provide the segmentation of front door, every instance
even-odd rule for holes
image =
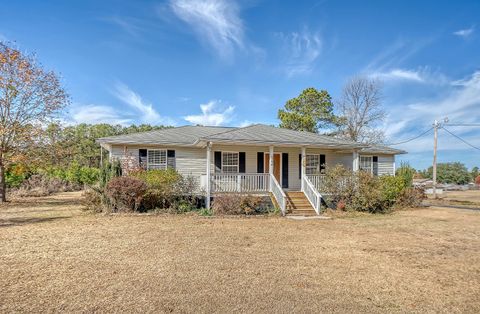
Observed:
[[[281,184],[281,157],[280,153],[274,153],[274,163],[273,172],[276,179],[279,184]],[[265,153],[264,165],[265,173],[269,173],[270,158],[269,153]]]

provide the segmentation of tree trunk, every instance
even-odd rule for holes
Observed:
[[[0,203],[2,203],[6,202],[6,189],[5,172],[5,168],[2,162],[0,162]]]

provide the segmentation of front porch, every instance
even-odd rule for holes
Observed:
[[[359,162],[359,155],[357,151],[336,151],[327,149],[302,147],[279,147],[269,146],[267,150],[260,147],[234,147],[239,152],[233,151],[232,147],[223,147],[209,143],[206,148],[207,152],[206,174],[201,176],[201,185],[206,195],[206,206],[210,207],[210,199],[221,193],[235,193],[269,195],[284,215],[290,210],[302,211],[307,209],[319,216],[322,199],[321,188],[323,180],[321,173],[324,171],[326,164],[342,163],[352,169],[358,170]]]

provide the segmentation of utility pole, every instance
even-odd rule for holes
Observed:
[[[437,144],[438,132],[439,124],[437,120],[435,120],[433,125],[434,129],[434,140],[433,169],[433,198],[435,199],[437,196],[436,190],[437,182]]]

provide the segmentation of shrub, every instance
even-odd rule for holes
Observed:
[[[18,188],[27,177],[28,175],[28,171],[25,166],[19,165],[12,165],[6,169],[5,178],[5,180],[7,188]]]
[[[92,185],[98,182],[100,175],[100,169],[96,168],[84,167],[80,167],[79,164],[74,162],[67,168],[53,167],[49,167],[43,170],[38,171],[52,178],[57,178],[74,184],[81,185]]]
[[[166,170],[150,170],[146,171],[142,170],[131,172],[131,176],[141,180],[146,183],[147,189],[143,201],[144,209],[166,208],[170,207],[174,199],[176,192],[175,188],[176,184],[181,178],[180,174],[171,168]]]
[[[324,180],[322,186],[322,193],[329,195],[328,201],[330,202],[330,207],[335,208],[338,202],[347,200],[352,198],[355,193],[356,188],[355,177],[355,173],[351,171],[340,165],[337,165],[333,167],[327,168],[324,176]]]
[[[58,192],[63,192],[79,190],[81,188],[80,186],[58,178],[52,178],[47,176],[43,174],[37,174],[30,176],[27,180],[23,181],[19,188],[14,191],[14,195],[21,197],[29,197],[46,196]]]
[[[408,170],[401,172],[405,175],[393,176],[383,176],[377,177],[363,171],[355,172],[348,170],[341,166],[336,166],[326,170],[322,190],[323,193],[329,195],[329,207],[343,210],[362,211],[366,211],[374,213],[382,213],[390,211],[394,206],[402,200],[406,203],[413,203],[409,199],[417,195],[412,192],[405,192],[409,186],[412,172]]]
[[[117,177],[108,182],[106,189],[106,193],[110,199],[113,206],[113,211],[137,211],[144,195],[147,190],[147,184],[139,179],[131,177]]]
[[[89,186],[94,184],[98,182],[100,174],[100,169],[97,168],[83,167],[81,168],[80,169],[80,180],[81,184],[87,185]]]
[[[244,214],[248,215],[257,213],[262,212],[261,207],[260,209],[261,198],[255,196],[249,195],[244,195],[236,193],[229,193],[227,194],[222,194],[215,197],[212,204],[212,209],[215,214],[231,215],[235,215]]]
[[[416,171],[413,167],[412,168],[408,162],[401,162],[401,163],[400,167],[396,170],[396,175],[397,177],[401,177],[404,181],[405,185],[405,187],[411,187],[413,184],[413,179],[416,174]]]
[[[475,184],[479,186],[480,186],[480,175],[476,177],[475,180]]]
[[[426,198],[425,193],[423,188],[419,187],[409,187],[405,189],[400,193],[400,194],[396,204],[399,207],[408,207],[412,208],[421,206],[422,205],[422,201]]]
[[[105,212],[109,210],[109,208],[103,198],[103,194],[97,192],[97,191],[90,189],[88,189],[83,192],[83,197],[82,202],[85,207],[86,210],[90,210],[96,212]]]
[[[380,187],[382,191],[382,195],[384,200],[389,206],[393,206],[407,186],[407,182],[404,177],[398,176],[392,176],[386,175],[378,178],[380,181]]]
[[[389,204],[385,200],[380,180],[376,177],[367,172],[360,171],[354,175],[356,183],[354,188],[355,192],[350,199],[345,199],[346,203],[346,208],[355,211],[366,211],[374,213],[378,213],[387,212],[390,208]]]

